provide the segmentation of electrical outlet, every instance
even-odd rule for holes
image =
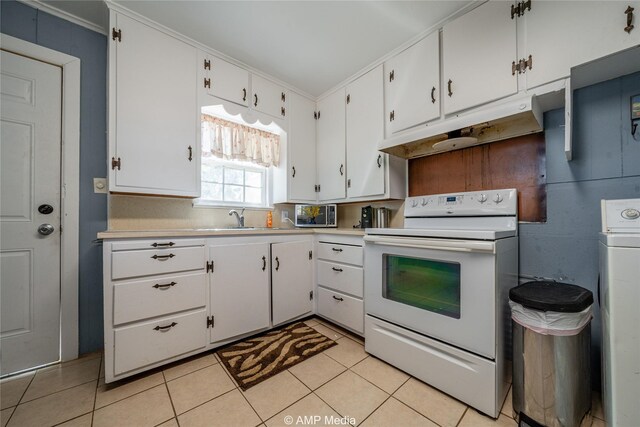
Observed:
[[[286,221],[289,217],[288,211],[282,211],[281,214],[281,220],[282,222]]]
[[[107,193],[107,183],[106,178],[93,178],[93,181],[94,193]]]

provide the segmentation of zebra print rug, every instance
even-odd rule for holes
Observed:
[[[223,363],[234,378],[242,390],[246,390],[278,373],[291,367],[337,344],[301,321],[279,329],[270,331],[259,336],[250,338],[220,350],[216,352]]]

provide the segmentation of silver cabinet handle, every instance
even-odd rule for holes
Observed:
[[[44,235],[48,235],[52,234],[55,230],[55,228],[50,224],[41,224],[38,228],[37,230],[39,234]]]

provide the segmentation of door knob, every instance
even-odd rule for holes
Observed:
[[[53,233],[55,229],[51,224],[41,224],[38,228],[38,233],[42,235],[49,235]]]

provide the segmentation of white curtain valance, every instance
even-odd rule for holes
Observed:
[[[202,114],[202,156],[213,156],[223,159],[233,159],[247,161],[267,167],[279,165],[280,153],[280,139],[278,135],[225,120],[210,115]]]

